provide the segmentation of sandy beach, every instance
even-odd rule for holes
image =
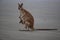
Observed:
[[[33,32],[29,31],[27,31],[24,27],[24,25],[20,24],[19,23],[19,17],[18,19],[19,15],[19,12],[17,6],[17,5],[19,1],[20,0],[0,0],[0,40],[60,40],[60,14],[58,13],[60,13],[59,9],[60,11],[59,7],[60,9],[59,5],[60,1],[58,0],[53,1],[55,0],[48,1],[46,0],[32,0],[34,1],[30,0],[22,0],[22,1],[24,4],[24,8],[30,12],[31,12],[32,16],[33,14],[34,20],[34,26],[35,30]]]

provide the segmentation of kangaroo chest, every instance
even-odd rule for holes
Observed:
[[[25,12],[20,10],[20,16],[23,21],[25,21],[26,17],[25,18],[26,14]]]
[[[21,11],[20,12],[20,17],[22,18],[25,14],[25,12]]]

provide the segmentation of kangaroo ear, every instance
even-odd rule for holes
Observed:
[[[18,5],[20,5],[19,2]]]
[[[21,3],[21,8],[23,5],[23,3]]]

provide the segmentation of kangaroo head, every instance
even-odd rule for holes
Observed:
[[[22,9],[23,3],[19,4],[18,2],[18,8],[20,11],[21,7]]]

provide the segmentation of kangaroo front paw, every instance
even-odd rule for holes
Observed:
[[[20,16],[19,17],[20,19]]]
[[[21,21],[18,23],[22,23],[22,19]]]

